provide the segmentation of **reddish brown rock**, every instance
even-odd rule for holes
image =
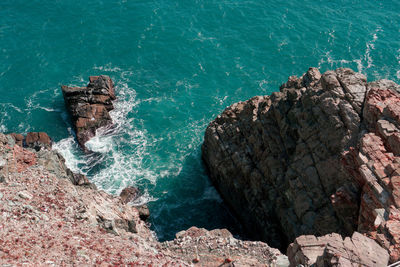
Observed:
[[[341,153],[357,143],[360,127],[363,98],[367,89],[366,77],[347,69],[329,71],[321,75],[317,68],[311,68],[300,78],[292,77],[276,92],[269,96],[261,96],[231,105],[207,127],[201,153],[210,174],[210,178],[226,201],[230,205],[253,236],[260,238],[275,246],[284,248],[286,244],[284,234],[289,241],[302,234],[323,235],[329,233],[351,234],[356,228],[359,197],[359,187],[349,180],[347,171],[341,166]],[[335,203],[343,203],[333,208],[330,196],[334,196]]]
[[[302,234],[313,234],[318,236],[334,232],[349,236],[356,230],[371,237],[389,251],[391,262],[398,260],[400,233],[399,229],[400,187],[400,86],[391,81],[383,80],[367,83],[364,76],[349,69],[338,69],[320,75],[317,69],[312,68],[300,78],[292,77],[280,88],[280,92],[234,104],[229,107],[208,126],[202,148],[204,161],[210,173],[210,177],[223,197],[249,229],[270,242],[276,237],[270,233],[283,229],[282,233],[289,241]],[[332,264],[340,259],[333,256],[327,260]]]
[[[34,149],[38,151],[43,148],[47,149],[51,149],[52,145],[52,141],[50,137],[44,132],[28,132],[26,136],[21,135],[23,134],[19,134],[13,133],[9,134],[14,140],[17,145],[21,147],[28,147]]]
[[[29,132],[24,140],[24,143],[26,147],[32,148],[38,151],[43,147],[48,148],[46,149],[51,149],[52,143],[51,138],[44,132]]]
[[[112,124],[112,120],[108,112],[114,108],[112,102],[115,98],[114,86],[112,80],[107,76],[102,75],[100,76],[89,76],[89,84],[85,87],[74,87],[62,86],[62,90],[66,106],[70,114],[76,132],[77,140],[79,144],[85,152],[89,152],[85,146],[85,143],[91,138],[95,136],[97,129],[103,127],[110,127]]]
[[[136,207],[139,213],[140,219],[144,221],[146,221],[150,216],[150,211],[147,205],[141,205]]]

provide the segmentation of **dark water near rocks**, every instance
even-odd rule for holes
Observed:
[[[101,188],[112,193],[118,193],[127,185],[138,185],[146,194],[139,200],[149,203],[152,215],[152,226],[162,240],[172,238],[176,232],[194,225],[207,228],[234,227],[235,224],[208,180],[200,160],[200,147],[207,124],[227,106],[235,102],[275,91],[292,74],[300,75],[311,66],[321,67],[321,71],[339,67],[350,67],[367,75],[369,80],[386,78],[400,82],[400,1],[254,1],[250,0],[220,1],[164,1],[111,0],[93,1],[41,1],[3,0],[0,4],[0,131],[8,132],[46,131],[57,141],[56,148],[67,158],[67,163],[73,170],[85,173]],[[61,94],[60,85],[85,85],[88,75],[107,74],[116,81],[118,98],[112,116],[118,127],[117,134],[101,135],[87,145],[100,153],[100,157],[88,159],[80,152],[73,137]]]

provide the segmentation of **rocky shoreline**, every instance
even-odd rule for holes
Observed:
[[[173,241],[159,242],[145,221],[149,214],[147,207],[135,207],[129,204],[140,194],[136,188],[130,187],[123,190],[120,196],[112,196],[98,189],[83,175],[74,173],[66,167],[64,158],[52,149],[52,140],[46,133],[0,134],[0,264],[62,266],[78,265],[93,266],[268,266],[282,267],[303,265],[308,266],[383,266],[399,260],[400,241],[400,182],[400,86],[388,80],[367,83],[365,76],[348,69],[339,69],[321,74],[316,68],[311,68],[301,78],[292,77],[272,96],[260,96],[230,106],[208,126],[202,148],[202,156],[212,181],[226,202],[257,241],[243,241],[235,238],[225,229],[206,230],[194,227],[178,233]],[[102,127],[110,128],[113,124],[108,112],[112,110],[115,97],[113,82],[108,76],[92,76],[87,87],[62,87],[64,98],[74,126],[78,143],[85,152],[90,152],[84,145]],[[288,252],[286,256],[269,244]]]
[[[0,133],[0,264],[10,265],[81,266],[193,266],[288,266],[288,258],[279,251],[261,242],[242,241],[234,238],[226,229],[205,230],[195,227],[179,232],[174,240],[160,243],[145,221],[149,216],[149,211],[146,206],[136,207],[128,204],[140,195],[138,189],[131,187],[125,188],[119,196],[112,196],[98,189],[83,175],[74,173],[66,167],[64,158],[51,148],[52,144],[51,138],[44,132],[24,135],[12,133],[7,135]],[[96,130],[102,127],[111,127],[112,121],[108,111],[113,109],[112,101],[115,97],[112,79],[107,76],[91,76],[88,87],[72,87],[62,86],[63,95],[75,129],[77,141],[85,153],[91,152],[84,146],[86,142],[96,134]]]
[[[210,231],[193,227],[177,234],[176,239],[163,243],[159,242],[144,220],[139,209],[130,205],[126,194],[120,197],[110,195],[90,184],[84,176],[72,173],[65,165],[62,156],[45,144],[37,142],[41,149],[37,150],[26,146],[21,147],[13,135],[0,134],[0,266],[19,266],[27,264],[31,266],[178,266],[231,266],[236,263],[240,266],[263,266],[278,262],[277,266],[287,266],[287,257],[264,243],[237,240],[226,230],[216,230]],[[86,181],[77,184],[77,176]]]
[[[301,78],[293,76],[274,93],[270,96],[260,96],[230,106],[208,126],[202,148],[204,161],[213,182],[224,199],[254,236],[275,246],[286,247],[287,241],[294,242],[288,249],[288,255],[292,265],[298,263],[309,265],[317,262],[317,266],[330,266],[339,262],[344,266],[386,266],[389,253],[391,263],[399,260],[399,242],[400,230],[398,177],[400,173],[400,86],[391,81],[383,80],[368,83],[366,77],[349,69],[339,69],[322,74],[315,68],[310,68]],[[354,241],[354,237],[366,239],[358,244],[368,244],[374,248],[362,248]],[[378,258],[373,259],[373,251],[379,251]],[[340,235],[353,237],[342,240]]]

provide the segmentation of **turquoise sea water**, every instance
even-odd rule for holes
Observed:
[[[300,75],[311,66],[321,67],[321,71],[344,66],[366,74],[369,80],[388,78],[400,83],[400,1],[331,1],[193,0],[125,1],[107,0],[98,1],[86,0],[1,0],[0,5],[0,132],[46,131],[56,142],[55,146],[65,157],[70,168],[85,174],[102,189],[117,194],[127,185],[136,185],[146,192],[139,201],[148,202],[152,215],[151,224],[161,240],[172,238],[176,232],[194,225],[211,229],[218,227],[235,227],[233,220],[207,178],[200,159],[200,147],[207,124],[227,106],[235,102],[276,91],[289,75]],[[77,147],[64,105],[60,84],[82,86],[86,84],[88,75],[108,74],[116,83],[117,100],[112,116],[119,130],[111,135],[101,133],[87,144],[99,154],[94,158],[85,157]]]

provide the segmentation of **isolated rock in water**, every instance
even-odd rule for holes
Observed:
[[[290,262],[290,266],[296,267],[300,264],[304,266],[314,266],[318,267],[331,266],[353,267],[366,266],[387,266],[389,255],[387,251],[378,245],[375,241],[356,232],[354,232],[351,238],[347,236],[344,240],[339,234],[330,234],[320,237],[318,237],[307,235],[299,237],[288,247],[287,253]]]
[[[86,152],[88,151],[84,145],[90,138],[94,137],[98,128],[112,125],[112,120],[108,112],[114,108],[111,100],[115,100],[115,94],[112,80],[108,76],[103,75],[99,76],[89,76],[90,83],[85,87],[74,87],[62,86],[62,90],[66,106],[71,116],[72,122],[76,131],[77,140],[79,144]]]
[[[399,219],[400,193],[400,102],[399,85],[387,80],[367,83],[366,77],[349,69],[339,69],[321,74],[314,67],[301,77],[290,77],[280,90],[270,96],[257,97],[230,106],[208,126],[202,148],[202,156],[210,174],[211,179],[223,197],[254,236],[268,241],[270,245],[285,245],[285,238],[290,242],[300,235],[309,234],[320,236],[334,232],[349,236],[356,230],[373,238],[390,251],[392,262],[399,257],[400,224]]]

